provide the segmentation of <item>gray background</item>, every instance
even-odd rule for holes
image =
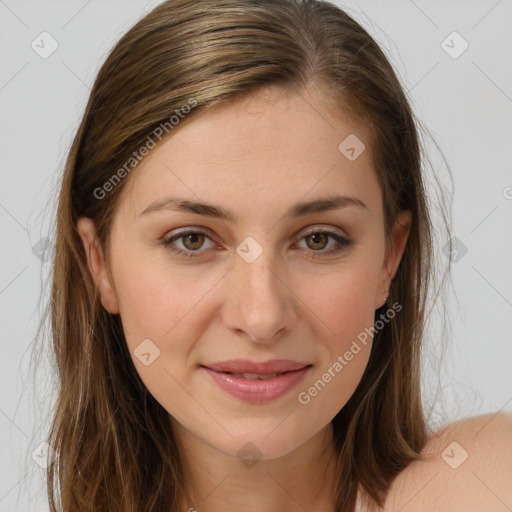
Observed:
[[[459,241],[452,268],[453,289],[440,305],[447,308],[451,326],[446,342],[442,342],[442,308],[436,308],[428,329],[425,352],[423,385],[426,405],[432,406],[431,424],[501,410],[512,411],[512,341],[510,322],[512,315],[512,73],[510,54],[512,50],[512,2],[508,0],[454,1],[368,0],[339,3],[381,43],[409,94],[413,108],[438,143],[453,174],[453,191],[442,155],[429,143],[431,161],[438,179],[453,193],[453,231]],[[44,436],[51,399],[51,373],[44,354],[36,358],[43,362],[32,386],[30,351],[41,312],[38,303],[46,297],[42,286],[49,264],[38,255],[38,243],[47,235],[60,172],[97,70],[116,40],[142,15],[160,2],[80,0],[0,0],[0,133],[1,155],[0,222],[2,250],[0,254],[0,318],[2,329],[0,368],[0,511],[48,510],[42,477],[44,470],[31,458]],[[40,35],[46,30],[60,45],[46,60],[30,47],[33,41],[42,46]],[[442,249],[448,241],[440,229],[437,251],[440,261],[446,257]],[[455,59],[464,41],[450,35],[456,30],[470,47]]]

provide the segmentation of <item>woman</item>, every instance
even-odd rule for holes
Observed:
[[[343,11],[328,2],[291,0],[170,0],[157,7],[123,36],[99,72],[66,165],[59,202],[51,307],[54,345],[60,388],[50,441],[58,456],[47,472],[51,510],[79,511],[350,510],[484,510],[501,510],[512,505],[510,490],[511,419],[503,414],[471,418],[431,433],[423,412],[420,388],[420,349],[432,276],[432,229],[421,170],[421,155],[414,118],[395,72],[371,36]]]

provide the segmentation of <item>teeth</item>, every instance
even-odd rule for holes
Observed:
[[[233,373],[232,375],[235,377],[248,379],[249,380],[257,380],[255,379],[264,380],[269,379],[281,374],[274,373],[274,374],[265,375],[246,373]]]
[[[262,380],[264,380],[272,378],[277,376],[279,374],[275,373],[274,374],[266,375],[259,375],[259,379]]]
[[[259,375],[258,374],[244,373],[242,374],[240,374],[240,376],[247,379],[252,380],[258,379]]]

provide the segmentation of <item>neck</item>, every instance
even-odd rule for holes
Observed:
[[[334,449],[332,424],[330,422],[326,427],[288,454],[274,459],[260,459],[252,465],[242,463],[239,459],[221,452],[178,425],[175,430],[185,468],[186,496],[180,510],[190,512],[240,512],[280,512],[284,509],[288,512],[317,512],[335,511],[334,496],[334,486],[336,481],[334,471],[336,456]]]

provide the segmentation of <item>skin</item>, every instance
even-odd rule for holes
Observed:
[[[392,484],[383,508],[384,512],[402,511],[407,512],[451,512],[455,511],[474,512],[505,512],[512,509],[512,418],[512,413],[497,412],[463,419],[445,426],[432,435],[422,451],[425,460],[413,462],[399,474]],[[367,512],[364,506],[355,512]]]
[[[149,154],[130,176],[113,221],[108,266],[91,220],[81,217],[77,225],[104,308],[121,316],[126,340],[136,368],[148,389],[169,413],[186,466],[191,501],[183,504],[182,510],[223,511],[333,510],[332,419],[354,392],[368,363],[372,337],[343,369],[307,404],[300,404],[297,396],[319,379],[365,328],[373,327],[375,310],[382,306],[406,245],[411,219],[410,212],[402,212],[397,221],[389,254],[385,251],[383,199],[363,128],[329,112],[318,89],[312,87],[297,94],[285,94],[270,88],[214,108],[182,126]],[[197,365],[234,358],[262,361],[279,358],[311,363],[314,367],[296,389],[271,403],[254,405],[227,395]],[[233,223],[193,213],[166,210],[140,215],[150,204],[169,195],[221,205],[240,217]],[[350,207],[290,219],[284,215],[297,202],[326,196],[335,192],[359,198],[368,208]],[[196,257],[177,256],[161,242],[189,225],[210,232],[201,240],[174,239],[174,246],[195,253]],[[355,161],[349,161],[337,148],[349,134],[356,134],[368,147]],[[320,242],[305,235],[313,228],[315,233],[329,231],[351,239],[354,243],[329,256],[328,250],[338,244],[331,238]],[[263,251],[255,261],[248,264],[235,250],[248,235],[254,238]],[[160,356],[146,367],[133,352],[147,338],[159,348]],[[249,441],[262,455],[255,465],[247,468],[236,454]]]

